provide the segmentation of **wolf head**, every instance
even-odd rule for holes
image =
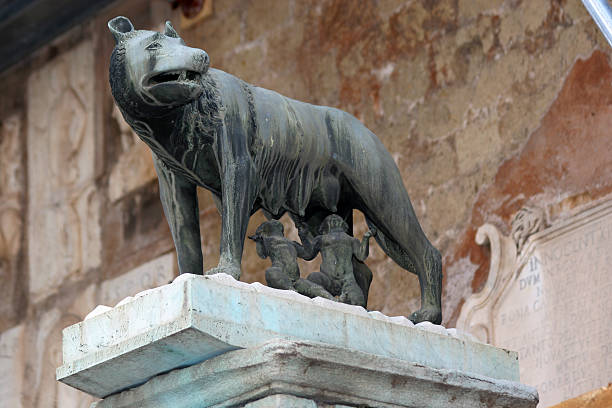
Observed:
[[[209,57],[203,50],[187,47],[168,20],[164,33],[144,30],[135,30],[129,19],[119,16],[109,21],[108,26],[116,42],[115,48],[111,57],[110,70],[110,82],[113,96],[121,109],[125,112],[134,116],[149,115],[162,115],[170,109],[189,103],[199,97],[203,91],[202,77],[206,74],[209,66]]]

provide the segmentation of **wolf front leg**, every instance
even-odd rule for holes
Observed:
[[[159,158],[154,155],[154,164],[158,176],[162,206],[169,225],[176,249],[179,268],[179,273],[203,274],[203,260],[200,240],[199,215],[196,185],[176,174],[163,164]]]
[[[241,261],[247,227],[255,199],[256,185],[254,178],[254,171],[250,160],[247,158],[229,162],[224,165],[222,184],[221,210],[222,228],[220,242],[220,258],[218,266],[206,272],[206,274],[227,273],[236,279],[240,279],[241,269]]]

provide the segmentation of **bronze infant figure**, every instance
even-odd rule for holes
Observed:
[[[266,283],[270,286],[277,289],[292,290],[309,297],[322,297],[328,299],[333,300],[333,296],[320,285],[314,282],[301,278],[299,268],[297,261],[297,257],[305,257],[305,251],[303,246],[284,237],[284,228],[282,223],[277,220],[271,220],[265,222],[258,227],[255,234],[248,237],[256,242],[256,249],[259,256],[263,259],[270,257],[272,264],[265,272]]]
[[[125,119],[152,151],[159,181],[161,201],[174,239],[181,273],[203,274],[196,188],[200,186],[211,191],[218,204],[222,220],[219,265],[206,273],[227,273],[238,279],[248,219],[255,211],[262,209],[268,218],[278,219],[285,213],[302,220],[314,234],[326,215],[337,214],[348,223],[348,234],[352,236],[352,212],[355,208],[363,213],[369,226],[377,230],[376,239],[383,250],[401,267],[418,275],[421,288],[421,309],[409,316],[412,321],[441,322],[442,263],[440,253],[429,241],[420,227],[396,164],[378,138],[352,115],[334,108],[308,104],[285,97],[275,92],[251,85],[227,73],[209,67],[209,57],[204,50],[187,47],[168,21],[164,33],[135,29],[127,17],[116,17],[107,23],[116,43],[110,62],[110,83],[113,96]],[[357,264],[355,275],[370,272]]]
[[[315,237],[304,227],[305,232],[301,234],[304,249],[297,254],[305,260],[312,260],[320,252],[322,257],[321,271],[310,274],[307,279],[312,282],[316,283],[327,290],[331,295],[337,296],[339,302],[366,307],[367,303],[367,297],[355,278],[353,263],[353,257],[361,262],[365,261],[369,253],[369,239],[377,234],[375,229],[366,232],[361,242],[357,239],[347,234],[349,225],[339,216],[333,213],[325,218],[319,229],[319,234]]]

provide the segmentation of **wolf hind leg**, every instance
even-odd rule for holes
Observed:
[[[399,266],[417,275],[419,279],[419,283],[421,292],[421,308],[410,315],[409,319],[415,323],[425,321],[429,321],[435,324],[440,324],[442,319],[441,310],[442,272],[442,267],[441,256],[438,250],[423,235],[420,247],[423,248],[420,254],[416,250],[416,248],[405,248],[384,232],[384,229],[374,223],[370,218],[366,217],[366,222],[370,228],[375,227],[377,228],[376,240],[386,254],[390,256]]]
[[[441,305],[442,277],[443,279],[441,254],[433,245],[429,244],[422,253],[423,267],[418,275],[421,289],[421,308],[410,315],[409,319],[415,323],[425,321],[429,321],[435,324],[440,324],[442,320]]]

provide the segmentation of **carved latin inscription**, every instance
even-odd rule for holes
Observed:
[[[490,272],[498,277],[500,284],[487,286],[488,300],[475,304],[471,298],[462,311],[458,327],[471,330],[475,334],[487,333],[486,340],[497,346],[519,351],[521,382],[537,387],[540,397],[540,407],[547,407],[608,384],[612,378],[612,201],[608,201],[561,224],[537,233],[528,241],[520,258],[501,253],[491,255],[505,260],[500,270]],[[491,240],[510,238],[492,235]]]

